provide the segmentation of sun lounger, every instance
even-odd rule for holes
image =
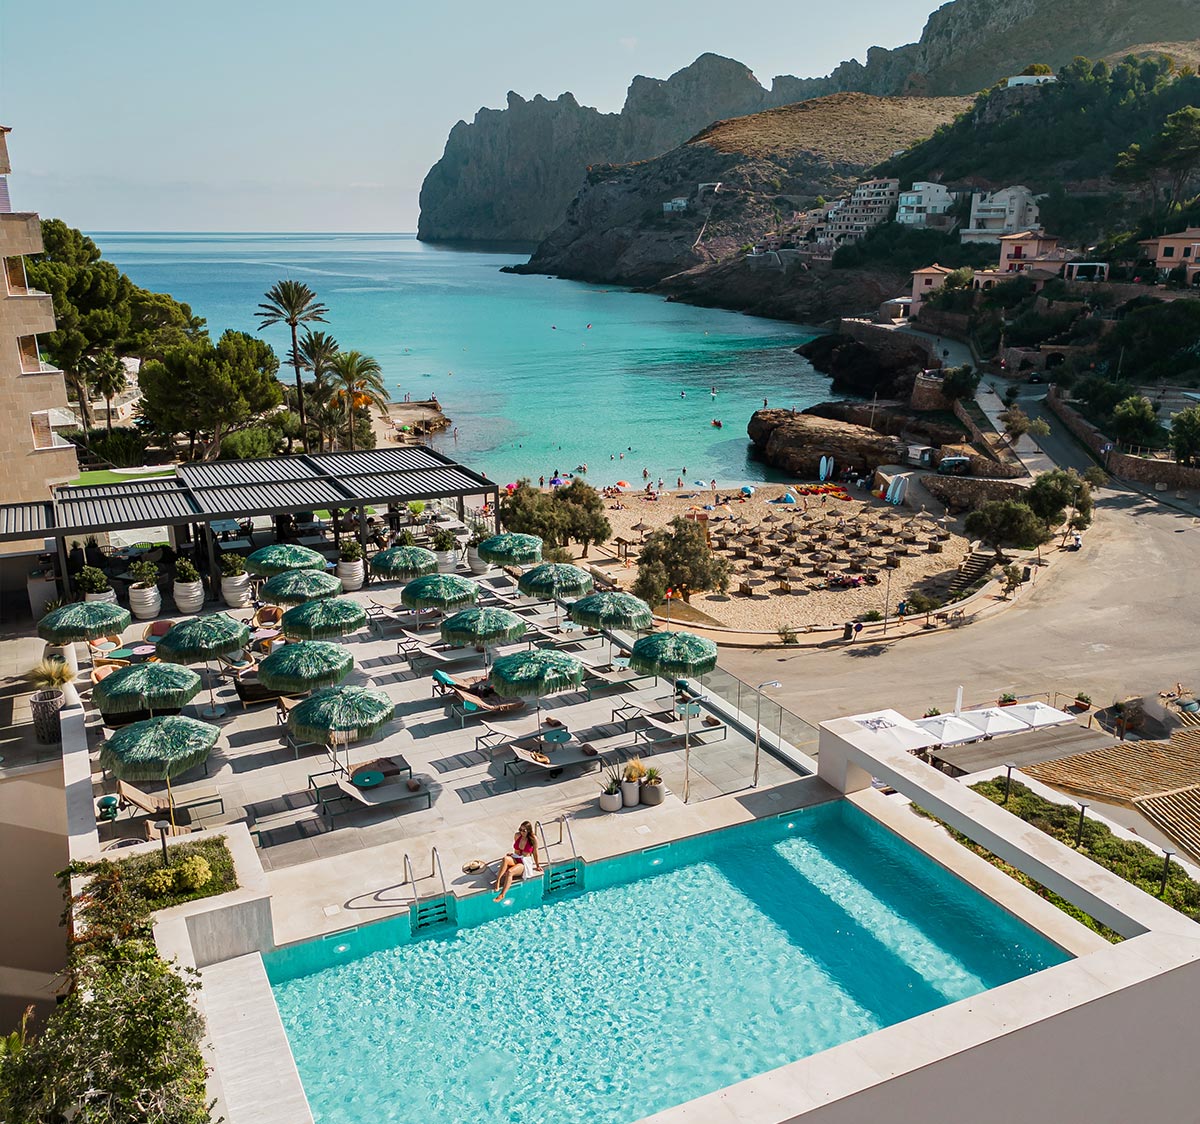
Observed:
[[[316,774],[309,777],[310,788],[314,791],[321,812],[332,817],[357,808],[377,808],[408,801],[424,799],[427,808],[432,807],[432,792],[425,786],[414,792],[408,788],[409,777],[402,776],[399,771],[392,775],[386,775],[381,783],[367,788],[361,788],[353,784],[349,776],[339,769]]]
[[[525,707],[523,701],[516,698],[495,697],[487,699],[471,692],[452,687],[449,692],[454,696],[450,704],[450,713],[460,719],[460,726],[464,726],[469,718],[485,715],[499,716],[512,713]]]
[[[189,835],[203,829],[198,825],[186,824],[182,825],[168,825],[166,835],[173,837]],[[153,821],[148,819],[143,822],[144,837],[148,841],[157,841],[161,836],[156,823],[165,821]]]
[[[418,659],[424,659],[436,663],[454,663],[475,657],[474,650],[464,648],[453,648],[433,641],[433,637],[424,637],[402,629],[402,634],[397,643],[397,655],[406,657],[411,665]]]
[[[519,732],[515,726],[507,728],[492,725],[484,721],[484,731],[475,737],[475,751],[487,751],[489,758],[494,760],[496,750],[511,747],[521,747],[541,751],[543,743],[539,733],[530,733],[526,727]]]
[[[165,796],[148,794],[125,781],[117,781],[117,793],[120,803],[130,805],[142,811],[155,816],[170,812],[170,803]],[[181,794],[174,799],[175,809],[195,808],[217,803],[221,812],[225,810],[223,800],[217,788],[211,787],[197,790],[193,789]]]
[[[654,680],[656,676],[623,670],[610,670],[588,666],[583,686],[589,702],[595,693],[608,690],[620,690],[632,685]]]
[[[504,762],[503,771],[506,776],[511,773],[518,776],[535,773],[548,773],[579,765],[589,766],[595,764],[602,768],[606,763],[602,755],[598,753],[588,753],[584,745],[568,743],[560,746],[551,752],[530,749],[523,746],[515,745],[511,746],[514,758]]]
[[[486,685],[487,679],[485,675],[470,681],[456,677],[439,668],[433,671],[431,676],[432,692],[433,696],[446,694],[454,690],[470,692],[476,692],[482,686]]]
[[[412,610],[402,607],[391,607],[370,598],[370,603],[366,610],[369,622],[378,633],[388,626],[394,626],[398,628],[419,627],[423,624],[432,624],[442,616],[441,611],[435,608],[416,610]]]
[[[307,823],[321,823],[322,817],[319,805],[315,804],[308,807],[297,809],[290,809],[265,816],[256,816],[249,832],[259,845],[263,844],[262,836],[269,832],[289,827],[300,827]]]
[[[662,743],[683,739],[688,728],[683,720],[665,722],[649,713],[643,713],[642,717],[648,725],[635,731],[635,742],[640,738],[649,743]],[[690,737],[695,740],[702,734],[720,732],[720,741],[728,737],[728,727],[717,719],[715,724],[707,722],[703,718],[693,719],[690,725]]]

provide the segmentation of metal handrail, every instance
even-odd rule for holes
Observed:
[[[545,862],[548,867],[550,865],[549,846],[542,822],[539,820],[535,822],[535,831],[541,836]],[[560,843],[561,841],[561,829],[560,831]]]
[[[433,846],[431,850],[431,859],[432,861],[431,878],[435,873],[439,875],[444,896],[448,893],[444,872],[437,847]]]
[[[578,859],[578,853],[571,828],[568,816],[564,814],[560,819],[560,822],[565,828],[567,836],[570,841],[572,860]]]
[[[415,875],[409,853],[404,853],[404,860],[403,865],[406,881],[408,881],[412,887],[414,905],[418,904],[419,900],[419,896],[417,892]]]
[[[565,838],[570,842],[571,860],[578,859],[578,854],[568,817],[564,814],[555,820],[559,827],[559,835],[554,845],[562,845]],[[549,845],[545,833],[544,826],[540,820],[535,822],[535,829],[541,836],[547,866],[551,865],[549,857]]]

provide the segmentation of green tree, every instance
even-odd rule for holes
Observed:
[[[356,351],[338,352],[331,364],[329,374],[333,390],[333,399],[342,406],[346,418],[350,449],[354,450],[356,446],[356,431],[359,411],[375,406],[385,410],[388,400],[380,365],[375,359]],[[303,423],[304,415],[301,407],[301,419]]]
[[[1188,465],[1195,463],[1200,453],[1200,406],[1193,406],[1175,414],[1171,421],[1170,441],[1172,451],[1177,463]]]
[[[942,395],[952,401],[973,397],[980,381],[980,374],[969,365],[947,369],[942,376]]]
[[[207,338],[204,319],[194,315],[188,304],[177,301],[168,294],[154,292],[135,286],[131,292],[129,333],[122,345],[122,351],[141,359],[160,358],[169,350],[187,343]]]
[[[106,431],[112,434],[112,399],[127,389],[128,385],[124,364],[120,358],[111,351],[106,350],[88,358],[85,368],[86,380],[106,402]]]
[[[676,516],[667,528],[652,533],[646,540],[639,557],[639,574],[633,589],[640,596],[653,592],[663,574],[666,583],[662,588],[680,589],[685,600],[690,600],[691,593],[698,590],[718,589],[723,592],[728,587],[729,567],[727,562],[713,554],[707,543],[704,530],[694,521]],[[652,604],[662,603],[662,592]]]
[[[307,329],[299,342],[299,358],[302,369],[312,374],[312,379],[306,388],[308,395],[307,411],[309,420],[317,430],[318,451],[323,450],[328,427],[316,425],[312,415],[322,405],[329,402],[332,392],[328,379],[333,363],[340,351],[339,343],[331,334]],[[294,365],[295,357],[289,354],[288,363]],[[336,433],[337,422],[333,428]]]
[[[1073,469],[1057,469],[1039,475],[1025,493],[1025,502],[1049,528],[1063,523],[1068,508],[1072,508],[1076,518],[1082,519],[1085,527],[1091,523],[1093,507],[1091,487],[1086,479]]]
[[[1049,65],[1042,63],[1036,63],[1026,66],[1020,73],[1024,76],[1046,76],[1053,75],[1054,71]]]
[[[1004,432],[1010,442],[1014,443],[1030,431],[1030,419],[1019,406],[1012,404],[998,416],[1004,427]]]
[[[1113,409],[1110,427],[1113,436],[1118,440],[1131,445],[1154,445],[1162,436],[1162,428],[1159,424],[1153,405],[1148,398],[1138,395],[1132,395],[1119,402]]]
[[[500,496],[499,514],[502,525],[509,531],[540,536],[549,546],[562,545],[564,539],[562,506],[554,502],[554,497],[533,486],[529,481],[522,480],[511,494]]]
[[[1030,549],[1047,541],[1050,536],[1047,527],[1027,504],[1011,500],[989,501],[967,515],[965,525],[968,534],[976,537],[994,549],[998,562],[1003,560],[1003,546],[1008,545]]]
[[[265,294],[266,301],[259,305],[255,314],[260,322],[260,330],[276,323],[284,323],[289,327],[291,335],[291,348],[289,358],[294,368],[298,410],[300,415],[302,428],[306,428],[303,385],[301,374],[301,357],[298,341],[298,326],[303,323],[326,322],[327,307],[318,301],[316,294],[307,284],[293,280],[282,280],[273,285]]]
[[[138,379],[142,390],[141,413],[153,430],[166,434],[187,433],[192,449],[199,438],[205,441],[202,459],[213,459],[219,454],[222,441],[230,432],[242,428],[282,402],[282,390],[277,380],[278,361],[269,345],[242,332],[226,331],[216,345],[199,341],[168,351],[162,359],[145,363]]]
[[[1003,595],[1006,600],[1017,590],[1022,583],[1023,577],[1021,569],[1015,565],[1009,565],[1004,567],[1002,573],[1003,583]]]
[[[612,535],[612,528],[606,515],[603,497],[591,486],[582,480],[576,479],[565,487],[558,489],[553,498],[560,511],[562,533],[565,541],[573,540],[583,545],[582,557],[587,558],[590,543],[602,544]]]

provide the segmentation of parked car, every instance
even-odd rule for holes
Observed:
[[[937,467],[937,473],[941,475],[955,475],[962,476],[970,474],[970,459],[965,456],[948,456],[942,458]]]
[[[1028,376],[1026,381],[1031,384],[1039,384],[1045,381],[1044,376],[1038,372],[1033,372]]]

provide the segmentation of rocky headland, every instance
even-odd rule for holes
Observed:
[[[820,460],[824,456],[832,456],[839,470],[845,468],[872,470],[883,464],[897,463],[903,455],[903,444],[897,437],[885,435],[865,426],[783,409],[772,408],[755,411],[747,427],[748,435],[765,462],[774,467],[803,479],[817,478]]]

